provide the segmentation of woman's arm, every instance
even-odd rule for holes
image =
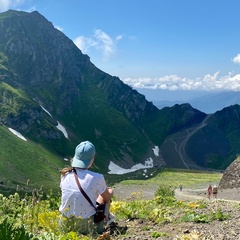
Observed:
[[[113,196],[113,189],[108,187],[109,188],[105,188],[107,189],[101,194],[99,196],[97,199],[97,202],[100,203],[105,203],[103,202],[107,203],[110,202],[110,201]]]

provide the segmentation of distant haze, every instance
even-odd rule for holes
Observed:
[[[137,91],[145,96],[147,100],[152,102],[156,106],[160,109],[164,107],[171,107],[177,104],[189,103],[193,107],[199,110],[208,114],[214,113],[217,111],[221,110],[226,107],[236,104],[240,104],[240,92],[238,91],[196,91],[190,90],[192,91],[184,90],[166,90],[156,89],[138,88]]]
[[[215,92],[202,91],[192,90],[165,90],[159,89],[141,88],[136,88],[137,91],[142,94],[145,95],[148,101],[184,101],[189,100],[193,98],[200,97],[206,95],[207,95],[210,93],[217,93]]]

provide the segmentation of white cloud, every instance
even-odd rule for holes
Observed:
[[[91,38],[87,38],[83,36],[81,36],[77,37],[74,41],[75,45],[84,53],[87,53],[89,49],[89,48],[93,47],[97,48],[98,44],[99,43],[95,41]]]
[[[102,49],[103,53],[105,57],[109,57],[113,55],[115,50],[115,46],[114,42],[111,37],[101,30],[99,29],[98,28],[95,32],[94,36],[97,40],[99,43],[99,48]]]
[[[118,35],[116,38],[116,41],[118,41],[122,39],[124,37],[122,35]]]
[[[236,54],[238,55],[232,59],[233,62],[237,64],[240,64],[240,54]]]
[[[3,12],[11,8],[17,7],[19,6],[25,2],[25,0],[0,0],[0,12]]]
[[[94,32],[93,36],[89,38],[82,36],[77,37],[74,41],[74,42],[79,49],[84,53],[86,53],[91,49],[89,48],[93,48],[97,50],[101,50],[102,54],[105,59],[108,59],[112,57],[116,52],[116,43],[122,39],[122,35],[119,35],[115,37],[115,40],[106,33],[100,29],[96,29]]]
[[[224,76],[220,76],[220,72],[216,72],[214,75],[208,74],[201,78],[192,79],[188,78],[182,78],[176,75],[172,75],[156,78],[148,78],[150,77],[142,78],[128,78],[122,79],[124,83],[128,84],[134,88],[149,88],[153,89],[184,90],[203,90],[207,91],[214,90],[225,90],[240,91],[240,74],[235,74],[231,72]]]

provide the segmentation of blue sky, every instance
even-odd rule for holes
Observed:
[[[144,88],[178,90],[240,90],[240,16],[239,12],[240,6],[240,0],[114,0],[4,0],[0,0],[0,12],[12,9],[31,12],[36,10],[51,22],[68,37],[73,40],[83,53],[87,54],[95,65],[102,70],[114,76],[118,76],[121,80],[135,88]]]

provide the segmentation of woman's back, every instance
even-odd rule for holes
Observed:
[[[95,210],[81,193],[76,182],[73,172],[69,172],[62,176],[60,185],[62,192],[62,198],[61,205],[59,209],[61,213],[68,217],[73,216],[78,217],[87,218],[95,214]],[[89,170],[84,170],[78,169],[76,170],[78,177],[79,181],[83,189],[95,205],[98,194],[102,194],[106,189],[106,183],[104,179],[103,175],[93,172]]]

